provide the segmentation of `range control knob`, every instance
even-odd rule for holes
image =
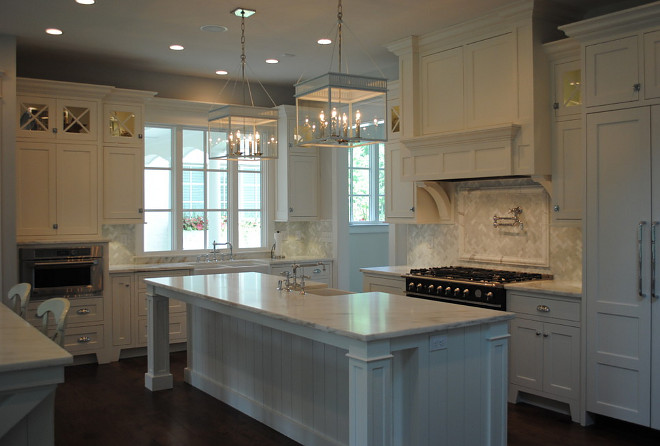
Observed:
[[[432,284],[430,284],[427,289],[427,291],[429,294],[433,294],[435,291],[435,286]]]
[[[451,287],[447,286],[445,289],[445,296],[451,296],[452,292],[452,291]]]
[[[487,294],[486,292],[486,301],[488,302],[492,302],[494,297],[493,293],[492,292],[488,292]]]
[[[408,285],[408,289],[409,291],[413,291],[415,288],[415,284],[414,282],[410,282]]]
[[[454,289],[454,297],[459,297],[459,296],[461,292],[460,287],[459,289],[458,287]]]
[[[425,286],[421,283],[418,283],[416,289],[417,287],[417,292],[422,292],[424,287]]]
[[[463,297],[464,299],[468,299],[470,293],[469,288],[468,290],[467,288],[463,290]]]

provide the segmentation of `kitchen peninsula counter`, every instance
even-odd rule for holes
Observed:
[[[145,376],[145,385],[152,390],[172,388],[172,376],[169,371],[167,328],[168,297],[188,303],[188,365],[185,371],[186,381],[304,444],[323,445],[463,444],[506,445],[506,392],[509,313],[436,302],[377,292],[330,296],[276,290],[279,277],[256,273],[235,273],[216,275],[173,277],[147,280],[149,309],[149,369]]]

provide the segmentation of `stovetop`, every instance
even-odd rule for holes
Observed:
[[[538,273],[532,273],[467,267],[459,267],[449,266],[447,267],[437,267],[413,269],[410,270],[410,276],[416,276],[425,278],[464,281],[479,283],[501,284],[545,279],[552,278],[550,276]]]

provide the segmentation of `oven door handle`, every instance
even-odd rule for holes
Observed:
[[[35,267],[54,266],[74,266],[97,265],[99,260],[91,260],[89,261],[68,261],[60,262],[56,261],[52,262],[35,262],[34,265]]]

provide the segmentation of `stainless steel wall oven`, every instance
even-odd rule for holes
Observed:
[[[20,248],[19,255],[20,281],[30,283],[32,287],[31,299],[40,300],[56,296],[69,298],[84,297],[102,297],[104,269],[103,247],[99,245],[78,245],[69,247],[54,247]]]

